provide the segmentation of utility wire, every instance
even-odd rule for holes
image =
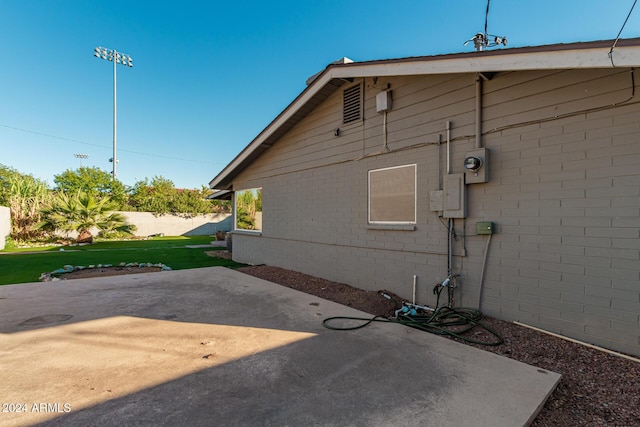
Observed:
[[[623,30],[626,25],[629,18],[630,17],[637,2],[637,0],[634,0],[634,1],[628,14],[616,38],[610,50],[608,55],[611,61],[613,67],[615,68],[615,66],[613,58],[613,52],[616,45],[618,41],[619,40]]]
[[[488,34],[488,20],[490,4],[490,0],[487,0],[487,4],[485,18],[485,22],[484,31],[485,39]]]
[[[101,148],[110,149],[113,147],[67,138],[31,130],[2,124],[0,124],[1,127],[46,137],[61,140]],[[164,156],[166,155],[148,153],[125,149],[118,148],[119,151],[146,156],[189,162],[211,164],[220,164],[223,162],[215,162],[200,160],[187,159],[170,156]]]

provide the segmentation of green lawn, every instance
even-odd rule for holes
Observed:
[[[122,262],[141,262],[162,263],[175,270],[216,266],[222,266],[236,268],[244,265],[228,260],[209,256],[204,253],[215,248],[187,248],[186,245],[202,245],[210,243],[214,238],[207,236],[195,236],[191,237],[179,236],[177,237],[159,237],[148,240],[132,241],[106,241],[84,246],[68,246],[63,248],[57,247],[47,247],[27,249],[16,249],[0,252],[0,285],[33,282],[37,282],[41,273],[53,271],[66,265],[83,266],[102,264],[110,264],[117,265]]]

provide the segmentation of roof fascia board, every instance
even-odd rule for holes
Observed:
[[[510,71],[602,68],[625,67],[640,67],[640,47],[634,38],[629,46],[618,45],[613,52],[613,62],[609,55],[609,48],[600,43],[588,48],[581,44],[578,48],[560,49],[545,49],[532,51],[525,48],[520,52],[507,50],[425,57],[343,64],[331,64],[273,121],[235,158],[214,178],[209,182],[209,186],[214,189],[231,173],[238,167],[280,127],[284,124],[325,86],[333,79],[342,79],[389,76],[445,74]]]
[[[582,49],[570,51],[552,51],[529,53],[515,53],[508,55],[495,55],[448,58],[418,58],[405,61],[397,61],[349,64],[345,66],[336,66],[330,69],[333,78],[396,76],[487,72],[594,68],[613,68],[612,61],[605,49]],[[617,47],[613,53],[613,62],[616,67],[633,67],[640,66],[640,47]]]

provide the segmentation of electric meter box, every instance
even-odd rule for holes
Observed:
[[[489,150],[486,148],[482,148],[467,152],[464,165],[466,175],[465,180],[466,184],[485,183],[489,181]]]
[[[477,222],[476,225],[476,231],[478,235],[487,235],[494,234],[494,223],[492,222]]]

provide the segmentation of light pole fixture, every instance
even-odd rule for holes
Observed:
[[[80,159],[80,167],[82,167],[82,159],[88,159],[89,157],[89,155],[87,154],[80,154],[76,153],[75,155],[74,153],[74,157]]]
[[[103,59],[113,62],[113,156],[110,160],[113,164],[113,169],[112,176],[114,183],[116,179],[116,166],[118,162],[117,157],[117,90],[116,65],[119,64],[124,65],[129,67],[133,67],[133,60],[130,55],[124,54],[115,50],[102,47],[99,46],[94,49],[94,56]]]

